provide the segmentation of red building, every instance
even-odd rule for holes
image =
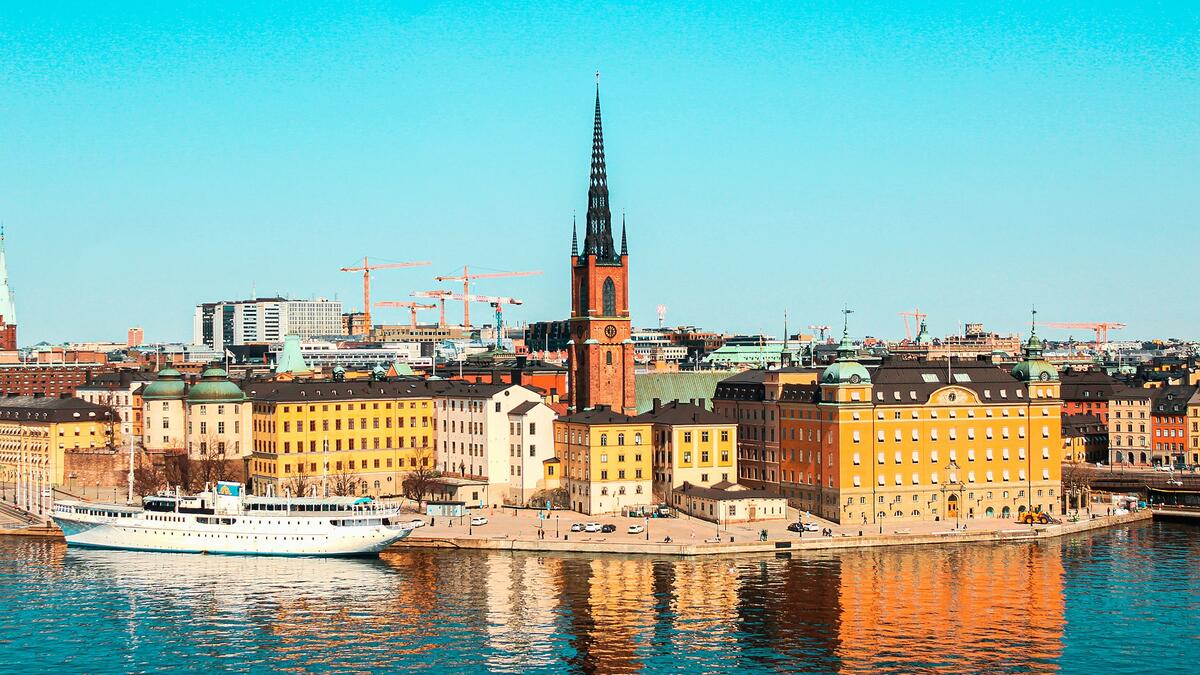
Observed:
[[[602,131],[599,90],[597,85],[592,156],[586,227],[582,253],[578,251],[577,234],[573,229],[571,258],[572,276],[572,297],[568,351],[570,377],[570,410],[576,412],[603,405],[627,415],[636,414],[634,383],[634,357],[628,299],[628,256],[624,228],[620,251],[616,249],[613,238]]]
[[[107,370],[98,364],[0,364],[0,394],[39,395],[55,397],[63,394],[74,395],[77,388],[89,380],[89,373]]]
[[[1187,449],[1186,420],[1188,401],[1197,390],[1196,386],[1186,385],[1184,386],[1167,386],[1156,392],[1151,401],[1151,441],[1155,463],[1170,464],[1186,463]]]
[[[1086,371],[1080,372],[1066,371],[1061,374],[1061,394],[1063,402],[1062,416],[1075,415],[1094,415],[1107,425],[1109,414],[1109,402],[1121,385],[1106,373],[1098,371]]]
[[[454,363],[438,373],[447,379],[478,383],[500,383],[521,385],[541,392],[546,403],[560,415],[565,415],[567,407],[567,368],[543,361],[529,359],[525,356],[519,355],[514,358],[487,363],[473,363],[469,361],[461,366]]]

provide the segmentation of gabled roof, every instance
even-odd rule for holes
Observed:
[[[530,401],[526,402],[522,402],[507,413],[510,415],[518,415],[518,416],[526,414],[541,404],[541,402]]]
[[[1097,371],[1068,371],[1060,372],[1061,386],[1061,398],[1065,401],[1089,401],[1110,399],[1121,388],[1121,384],[1105,372]]]

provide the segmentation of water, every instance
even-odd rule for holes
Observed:
[[[808,555],[683,560],[636,557],[549,556],[437,550],[388,553],[380,560],[279,559],[69,550],[61,543],[0,537],[0,672],[250,671],[351,672],[414,670],[445,672],[631,672],[832,671],[853,672],[1195,672],[1200,644],[1200,527],[1160,523],[1135,525],[1044,543],[867,550]]]

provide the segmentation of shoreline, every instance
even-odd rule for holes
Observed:
[[[392,545],[389,550],[404,548],[449,548],[469,550],[518,551],[553,553],[630,554],[686,557],[731,554],[753,554],[898,546],[1037,541],[1152,519],[1154,515],[1149,508],[1125,515],[1103,516],[1072,523],[1038,526],[1014,525],[1013,529],[982,531],[953,531],[925,534],[894,534],[785,539],[732,543],[629,542],[625,541],[548,540],[471,537],[426,537],[415,534]]]
[[[783,539],[754,540],[742,543],[598,541],[491,537],[411,536],[387,548],[392,551],[405,548],[440,548],[466,550],[507,551],[687,557],[718,555],[759,554],[799,551],[814,551],[903,546],[930,546],[978,543],[1030,542],[1057,538],[1081,532],[1096,530],[1152,519],[1154,515],[1149,508],[1134,513],[1102,516],[1074,523],[1066,522],[1057,525],[1025,526],[1014,523],[1012,528],[1001,530],[953,531],[914,534],[900,533]],[[54,527],[0,529],[0,536],[43,538],[63,540],[61,531]]]

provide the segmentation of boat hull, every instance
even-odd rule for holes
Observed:
[[[393,543],[408,536],[412,530],[404,527],[381,525],[338,527],[330,525],[328,520],[315,518],[293,519],[280,518],[240,519],[245,525],[238,527],[197,525],[186,518],[177,523],[99,522],[56,515],[53,520],[62,530],[68,546],[97,549],[235,555],[343,557],[375,556]]]

